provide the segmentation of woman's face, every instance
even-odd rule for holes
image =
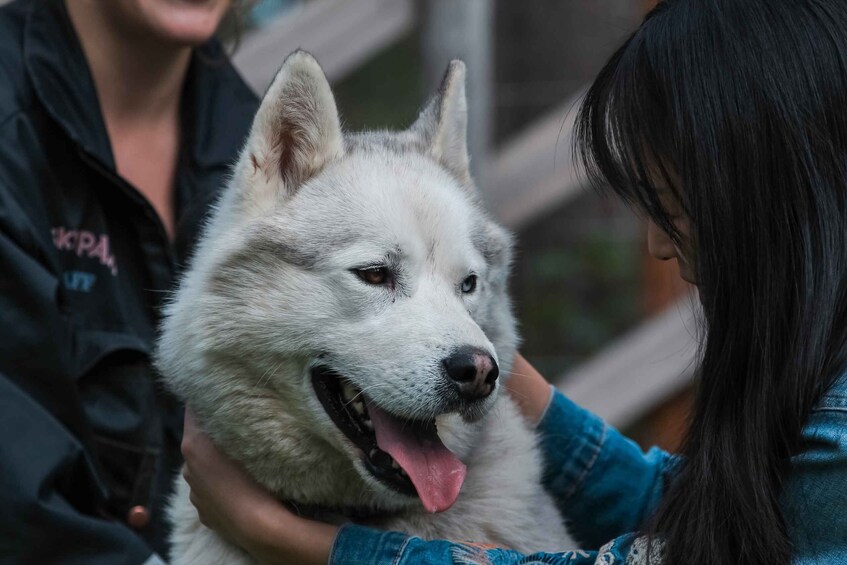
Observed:
[[[201,44],[211,38],[232,3],[232,0],[111,0],[99,3],[100,9],[108,11],[108,15],[113,22],[127,32],[152,37],[157,40],[183,46],[192,46]]]
[[[694,250],[690,235],[690,220],[675,194],[667,188],[659,188],[658,193],[661,204],[682,239],[681,245],[677,246],[666,232],[652,220],[648,218],[647,225],[647,240],[649,253],[654,257],[660,260],[667,260],[676,259],[677,261],[681,278],[690,283],[696,285],[697,280],[694,268]]]

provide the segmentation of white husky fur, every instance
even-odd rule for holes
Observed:
[[[541,461],[535,438],[506,394],[491,394],[480,407],[485,416],[472,421],[444,411],[442,359],[459,345],[488,350],[506,374],[512,363],[518,338],[506,291],[512,239],[483,212],[467,167],[464,64],[452,61],[440,91],[408,131],[343,134],[331,89],[317,62],[302,50],[288,57],[263,100],[230,183],[216,209],[182,285],[169,307],[159,343],[158,364],[169,387],[191,406],[214,441],[281,501],[339,509],[370,509],[377,517],[367,523],[424,537],[494,543],[525,551],[552,550],[569,545],[560,515],[540,485]],[[362,454],[331,421],[311,384],[309,370],[319,362],[344,375],[376,403],[401,417],[435,417],[442,440],[467,466],[467,477],[455,506],[439,514],[426,514],[419,499],[399,494],[375,480],[362,464]],[[173,564],[250,563],[249,556],[200,524],[181,476],[172,502]],[[395,288],[367,285],[350,271],[368,265],[389,265],[398,274]],[[476,292],[463,295],[459,286],[471,272],[479,276]]]

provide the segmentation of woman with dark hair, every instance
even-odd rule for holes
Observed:
[[[259,101],[232,67],[214,35],[220,21],[233,7],[232,0],[106,0],[17,0],[0,6],[0,486],[0,563],[155,564],[169,551],[165,505],[180,465],[181,407],[159,384],[150,358],[161,306],[250,126]]]
[[[186,451],[194,501],[207,524],[224,532],[259,557],[289,562],[378,563],[466,562],[626,563],[847,563],[847,161],[847,4],[841,0],[667,0],[659,5],[604,67],[586,96],[578,120],[578,152],[595,184],[610,188],[647,217],[649,249],[658,259],[677,259],[682,277],[697,285],[702,303],[703,340],[698,371],[698,393],[682,455],[674,458],[654,448],[648,454],[555,392],[521,360],[509,384],[528,418],[539,423],[547,467],[546,482],[576,536],[591,551],[523,556],[511,551],[415,538],[349,525],[340,530],[294,517],[256,488],[195,429],[188,428]]]
[[[841,560],[847,560],[847,452],[827,461],[825,471],[806,449],[821,457],[834,442],[847,440],[847,389],[842,382],[832,388],[847,367],[847,5],[840,1],[769,0],[737,2],[712,0],[660,4],[637,35],[606,66],[587,97],[579,122],[580,147],[591,176],[649,215],[652,229],[667,236],[664,254],[678,257],[682,274],[697,284],[707,331],[701,354],[698,394],[680,468],[652,521],[652,528],[667,537],[669,562],[783,563],[799,550],[815,551],[803,541],[818,536],[822,550],[841,543]],[[816,406],[841,414],[837,416],[812,414]],[[827,507],[834,511],[832,521],[821,519]],[[815,478],[798,475],[798,467]],[[832,480],[827,489],[818,481]]]

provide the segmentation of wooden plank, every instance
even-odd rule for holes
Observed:
[[[564,204],[570,199],[578,195],[585,184],[584,176],[572,160],[573,126],[581,93],[536,122],[506,144],[489,159],[487,174],[483,175],[481,185],[486,205],[500,221],[513,230],[518,230],[532,223],[535,218]]]
[[[319,60],[330,81],[340,80],[376,53],[409,32],[415,20],[414,0],[314,0],[262,28],[252,32],[244,38],[232,60],[250,86],[259,93],[264,92],[286,56],[297,48],[308,50]]]
[[[560,377],[554,384],[576,403],[597,414],[616,427],[622,427],[632,424],[649,411],[690,384],[696,364],[697,342],[697,328],[694,309],[697,301],[696,294],[682,299],[663,313],[643,324],[609,346],[591,360]]]

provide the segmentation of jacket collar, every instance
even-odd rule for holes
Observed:
[[[111,169],[116,168],[93,80],[81,47],[62,0],[40,0],[32,3],[26,24],[24,44],[25,65],[37,97],[50,115],[76,144]],[[258,105],[258,99],[233,68],[219,42],[213,40],[195,49],[182,99],[183,147],[189,147],[186,155],[195,167],[212,168],[229,165],[238,152]]]
[[[43,0],[31,3],[24,33],[24,62],[36,95],[49,114],[71,138],[87,152],[96,157],[109,167],[114,169],[114,162],[97,95],[86,61],[62,0]]]

